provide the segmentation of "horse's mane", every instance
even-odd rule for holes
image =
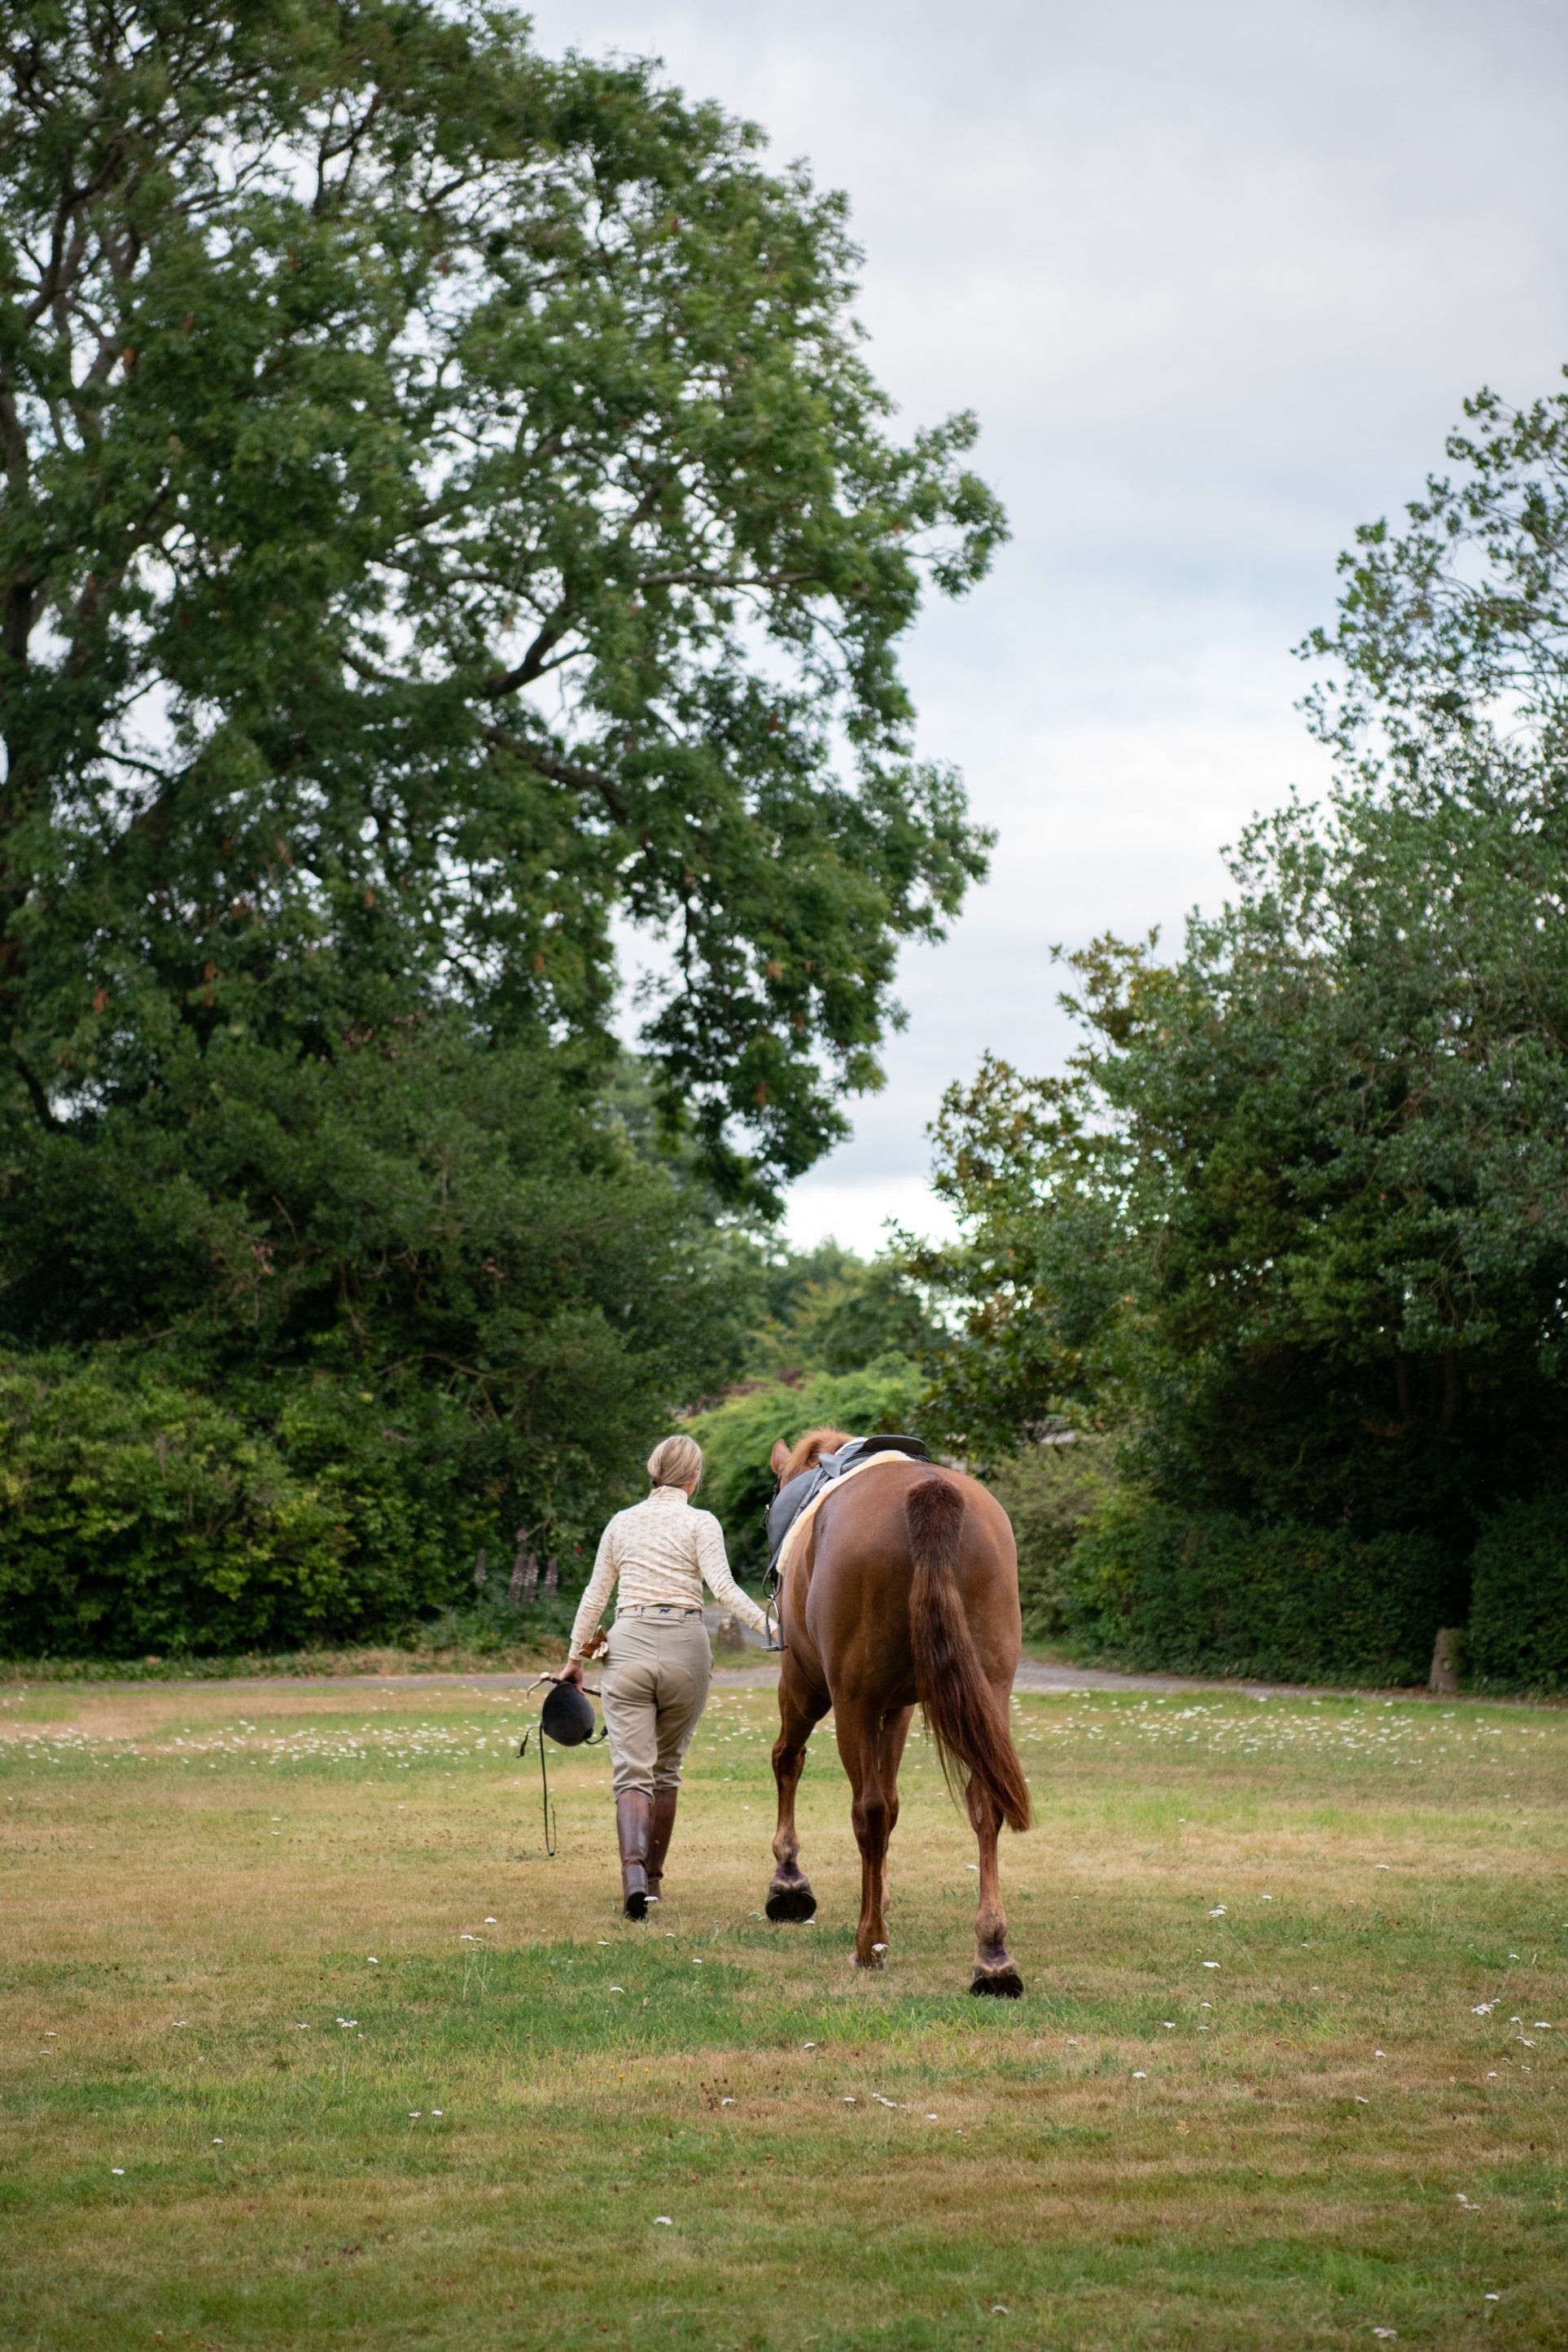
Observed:
[[[780,1486],[784,1485],[814,1466],[823,1454],[836,1451],[849,1441],[849,1433],[829,1427],[821,1427],[807,1433],[795,1444],[780,1475]]]

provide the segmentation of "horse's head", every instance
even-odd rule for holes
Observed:
[[[771,1465],[781,1486],[813,1467],[823,1454],[832,1453],[849,1441],[849,1433],[827,1427],[809,1431],[791,1447],[782,1439],[775,1443],[771,1454]]]

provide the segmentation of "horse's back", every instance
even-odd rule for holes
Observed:
[[[891,1461],[854,1478],[821,1506],[814,1530],[804,1621],[830,1690],[876,1680],[889,1688],[889,1706],[913,1704],[915,1694],[910,1600],[915,1570],[908,1502],[917,1487],[938,1476],[960,1491],[964,1506],[953,1549],[952,1571],[986,1681],[1009,1686],[1022,1649],[1016,1546],[1007,1515],[985,1487],[964,1473]]]

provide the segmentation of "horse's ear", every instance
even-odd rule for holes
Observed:
[[[790,1448],[784,1440],[780,1438],[773,1445],[770,1457],[770,1465],[776,1478],[782,1475],[790,1457]]]

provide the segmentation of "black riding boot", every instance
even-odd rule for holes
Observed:
[[[637,1920],[646,1918],[648,1895],[647,1864],[652,1806],[648,1795],[641,1790],[628,1790],[616,1798],[616,1819],[622,1876],[624,1916]]]

